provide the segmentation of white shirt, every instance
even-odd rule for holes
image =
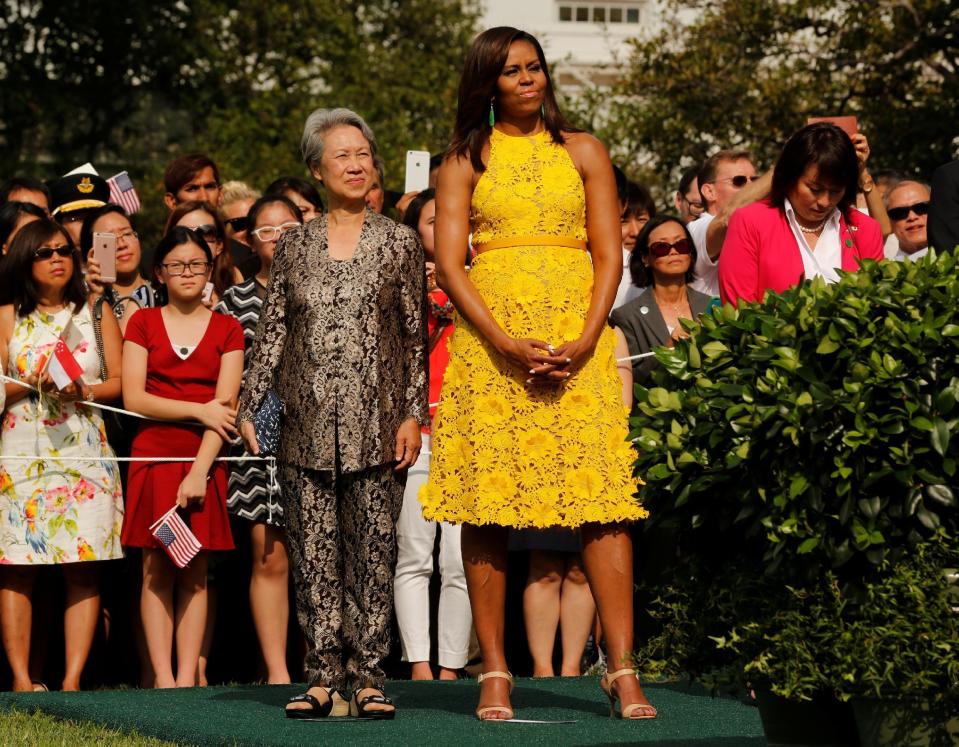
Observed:
[[[623,260],[623,273],[617,291],[611,311],[616,309],[641,295],[643,289],[636,287],[633,283],[629,268],[631,253],[628,249],[622,248]]]
[[[840,235],[840,213],[836,208],[826,220],[814,250],[810,249],[808,244],[796,218],[795,212],[787,198],[784,205],[786,217],[797,243],[803,262],[805,278],[808,280],[821,275],[828,284],[838,282],[839,276],[837,272],[842,266],[842,253]]]
[[[915,262],[927,255],[929,251],[929,247],[925,247],[909,254],[897,248],[897,252],[892,258],[892,260],[902,262],[907,260],[910,261]]]
[[[718,261],[713,261],[709,256],[706,245],[707,228],[716,216],[705,212],[695,220],[689,223],[687,227],[692,235],[697,254],[694,270],[694,280],[690,285],[693,289],[710,296],[719,296],[718,270]]]

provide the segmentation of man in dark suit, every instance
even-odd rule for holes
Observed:
[[[932,192],[927,225],[929,244],[940,252],[955,249],[959,243],[959,159],[939,167],[934,173],[932,180]]]

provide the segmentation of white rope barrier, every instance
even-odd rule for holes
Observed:
[[[147,420],[155,420],[155,419],[127,410],[100,403],[82,400],[74,400],[73,404],[98,408],[99,409]],[[41,391],[21,380],[10,377],[4,374],[0,374],[0,381],[16,385],[26,389],[39,396],[44,395]]]

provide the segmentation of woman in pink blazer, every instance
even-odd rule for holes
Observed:
[[[799,130],[787,142],[775,166],[769,199],[736,210],[731,217],[719,262],[720,293],[723,302],[759,301],[768,289],[778,293],[806,279],[821,275],[828,283],[839,280],[838,271],[856,271],[862,259],[882,260],[883,244],[879,223],[854,208],[858,188],[859,166],[853,142],[841,129],[829,123],[816,123]]]

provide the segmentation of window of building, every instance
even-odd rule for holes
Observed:
[[[559,21],[564,22],[589,23],[621,23],[638,24],[640,20],[640,8],[634,7],[623,7],[625,3],[620,4],[593,4],[589,6],[576,6],[563,4],[558,6]]]
[[[602,6],[597,6],[593,8],[593,16],[592,21],[598,23],[605,23],[606,19],[606,8]]]
[[[612,23],[621,23],[623,20],[623,12],[622,8],[614,7],[610,8],[609,15],[609,21]]]
[[[580,6],[576,8],[576,22],[589,22],[589,8]]]
[[[559,6],[559,20],[562,22],[572,22],[572,6]]]
[[[639,23],[639,8],[631,8],[627,9],[627,13],[626,17],[627,23]]]

